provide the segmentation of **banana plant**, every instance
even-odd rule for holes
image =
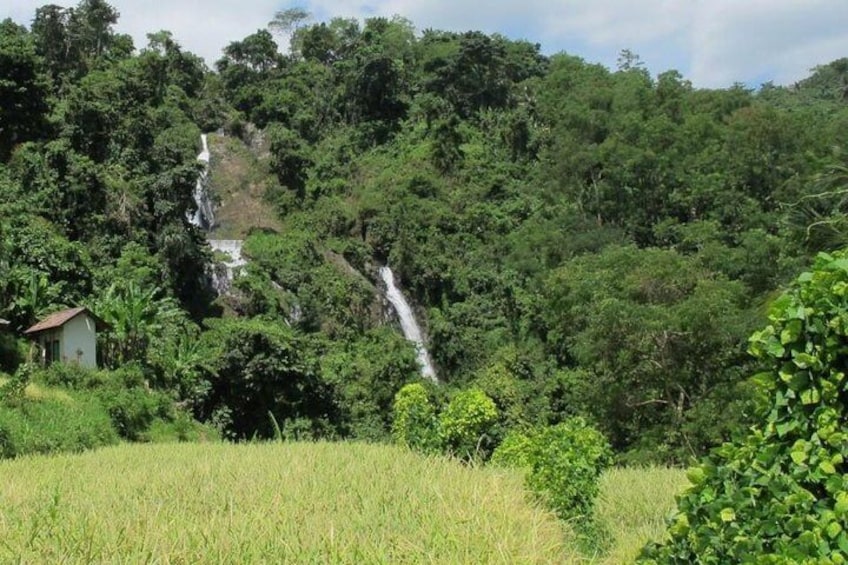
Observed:
[[[134,281],[112,283],[95,306],[97,314],[110,326],[105,335],[105,346],[107,365],[118,365],[132,361],[144,361],[151,339],[161,331],[160,314],[167,306],[167,301],[156,297],[162,292],[159,287],[142,289]]]

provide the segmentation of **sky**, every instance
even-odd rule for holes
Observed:
[[[697,87],[722,88],[737,82],[756,88],[767,80],[784,86],[808,76],[811,68],[848,55],[848,0],[524,0],[518,1],[472,0],[305,0],[295,3],[284,0],[110,0],[121,15],[116,31],[132,34],[137,48],[147,44],[146,33],[168,29],[183,48],[202,56],[210,66],[218,59],[224,46],[266,26],[276,11],[295,6],[306,8],[317,22],[336,17],[402,16],[412,21],[417,29],[478,30],[542,44],[543,53],[552,54],[563,51],[614,68],[619,52],[625,48],[639,55],[654,75],[675,68]],[[0,8],[0,18],[8,17],[29,25],[38,6],[51,3],[72,6],[78,2],[58,0],[13,0],[13,7]]]

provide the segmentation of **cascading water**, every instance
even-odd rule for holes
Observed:
[[[225,294],[230,290],[235,273],[236,268],[244,266],[246,262],[242,255],[243,240],[217,240],[209,239],[208,242],[212,250],[229,256],[223,262],[226,269],[224,277],[219,273],[213,272],[212,278],[213,286],[219,294]]]
[[[421,330],[415,318],[411,308],[405,297],[395,283],[393,273],[387,265],[379,269],[379,273],[387,289],[386,296],[397,312],[404,336],[416,346],[419,364],[421,365],[421,374],[435,382],[439,382],[437,376],[424,343]]]
[[[214,207],[209,194],[208,179],[208,171],[210,160],[210,153],[206,134],[201,134],[202,150],[196,159],[203,163],[204,167],[197,179],[196,186],[193,194],[197,209],[194,214],[189,215],[189,220],[191,224],[207,232],[215,226]],[[225,254],[228,258],[222,261],[225,271],[211,269],[212,281],[213,286],[219,295],[229,292],[237,268],[244,266],[246,262],[242,255],[242,240],[225,240],[207,239],[209,244],[213,251]]]
[[[206,134],[201,134],[202,152],[198,155],[197,160],[204,163],[204,167],[197,179],[195,189],[193,194],[195,202],[197,206],[197,210],[189,219],[192,224],[204,230],[210,230],[214,225],[214,210],[213,205],[209,196],[208,185],[208,168],[210,160],[210,152],[208,147]]]

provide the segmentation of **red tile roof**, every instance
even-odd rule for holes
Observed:
[[[100,319],[95,316],[85,307],[78,307],[57,312],[40,321],[25,331],[24,334],[35,334],[43,331],[60,327],[78,315],[84,312],[94,319],[98,328],[100,328],[105,325]]]

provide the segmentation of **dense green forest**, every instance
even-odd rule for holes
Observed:
[[[389,440],[395,393],[420,378],[414,349],[387,318],[377,268],[388,263],[417,308],[442,385],[425,384],[437,405],[474,388],[493,399],[498,419],[487,432],[492,447],[510,430],[582,417],[603,432],[622,462],[688,462],[748,423],[759,400],[747,380],[756,367],[746,351],[748,335],[764,324],[768,303],[819,252],[848,244],[845,210],[848,58],[824,64],[796,85],[697,89],[674,69],[652,76],[634,53],[624,51],[614,71],[567,53],[545,56],[538,44],[475,32],[417,31],[403,18],[314,22],[296,10],[278,14],[272,25],[227,46],[211,70],[167,31],[151,33],[143,47],[113,30],[119,14],[103,0],[82,0],[75,8],[41,7],[28,28],[7,20],[0,24],[0,314],[16,330],[0,336],[0,369],[12,375],[27,357],[27,344],[14,336],[59,306],[88,305],[112,327],[102,338],[107,364],[127,396],[122,414],[142,415],[125,429],[144,427],[156,413],[174,410],[215,427],[231,439],[273,436],[277,425],[284,436]],[[207,234],[190,223],[201,132],[212,132],[212,193],[231,192],[215,162],[243,154],[273,222],[243,232],[248,263],[226,296],[215,295]],[[95,389],[110,378],[55,376],[57,380]]]

